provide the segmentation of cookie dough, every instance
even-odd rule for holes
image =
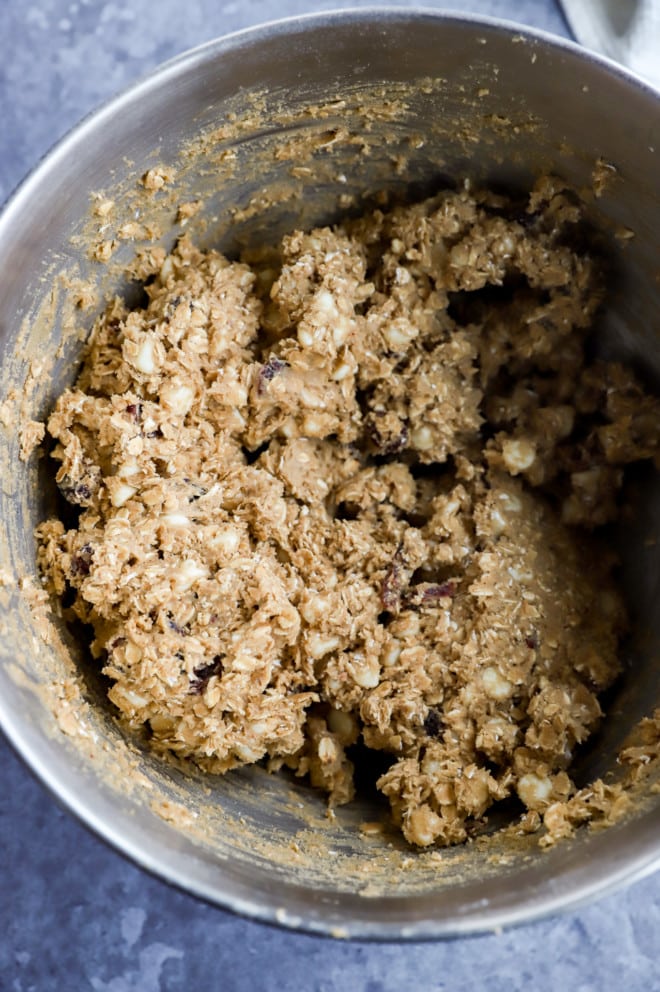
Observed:
[[[460,843],[472,833],[493,803],[517,795],[533,829],[572,795],[571,756],[602,718],[597,695],[615,680],[626,613],[612,579],[613,557],[592,531],[616,517],[624,463],[658,457],[659,405],[622,365],[588,358],[587,335],[604,294],[601,267],[584,242],[584,222],[577,197],[555,178],[544,178],[523,202],[464,185],[416,205],[379,209],[333,228],[291,233],[278,248],[235,262],[183,239],[167,258],[155,251],[144,306],[132,310],[116,298],[95,324],[77,383],[60,397],[48,422],[60,492],[73,509],[38,530],[40,567],[68,614],[93,630],[91,650],[111,682],[109,697],[133,728],[146,728],[154,749],[190,758],[213,774],[262,759],[306,776],[337,805],[353,798],[355,743],[385,755],[379,783],[406,838],[415,845]]]

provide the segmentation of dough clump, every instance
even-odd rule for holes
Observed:
[[[571,756],[602,718],[598,695],[615,680],[626,614],[612,578],[613,557],[592,531],[616,518],[624,464],[658,456],[659,407],[624,366],[590,358],[585,342],[603,295],[603,274],[592,253],[578,249],[585,228],[577,197],[557,179],[544,178],[523,202],[464,186],[415,205],[380,209],[334,227],[290,234],[277,249],[234,262],[182,238],[145,284],[146,304],[133,310],[115,298],[95,324],[78,379],[58,400],[48,422],[61,494],[77,513],[43,523],[38,532],[40,565],[52,591],[68,604],[66,614],[93,628],[92,652],[113,684],[108,695],[132,728],[147,728],[153,748],[190,758],[212,774],[266,759],[274,770],[284,765],[327,792],[331,805],[353,797],[355,744],[387,755],[379,784],[406,839],[416,845],[460,843],[478,828],[493,803],[518,795],[530,827],[567,828],[558,810],[576,791],[570,776]]]

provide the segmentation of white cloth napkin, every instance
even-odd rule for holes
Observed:
[[[660,88],[660,0],[561,0],[569,23],[578,41],[585,46],[608,56],[624,64]]]

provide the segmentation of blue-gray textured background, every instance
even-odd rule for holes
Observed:
[[[578,912],[498,935],[416,946],[345,944],[278,931],[239,919],[196,901],[147,876],[100,843],[52,802],[0,737],[0,992],[188,992],[400,992],[418,989],[422,992],[535,992],[540,989],[565,992],[653,992],[660,989],[660,875],[650,878]],[[56,140],[94,106],[167,58],[218,35],[281,16],[363,3],[321,3],[311,0],[157,0],[110,0],[0,0],[0,202]],[[455,0],[453,8],[505,17],[567,36],[568,29],[555,0]]]

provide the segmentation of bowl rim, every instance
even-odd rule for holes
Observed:
[[[409,925],[349,918],[338,928],[335,921],[324,917],[303,918],[291,912],[277,899],[267,903],[218,886],[189,879],[184,865],[178,869],[156,845],[151,849],[126,832],[125,823],[113,828],[80,788],[72,786],[57,768],[48,765],[33,734],[0,694],[0,730],[33,775],[64,808],[117,852],[155,876],[196,897],[250,919],[325,936],[378,940],[426,940],[497,931],[578,907],[645,877],[660,867],[660,845],[650,824],[638,846],[628,848],[624,857],[608,860],[609,873],[595,877],[593,872],[583,872],[578,883],[524,900],[516,907],[499,910],[480,905],[462,917],[450,920],[429,919]],[[569,39],[507,19],[418,6],[408,7],[372,5],[304,14],[268,21],[215,38],[182,52],[151,70],[93,109],[59,139],[9,195],[0,212],[0,240],[22,212],[23,206],[86,136],[127,105],[203,63],[219,60],[227,53],[278,36],[330,27],[336,22],[373,24],[376,19],[382,29],[395,22],[424,20],[470,26],[539,43],[590,63],[659,99],[660,91],[645,79],[603,55],[593,53]],[[653,826],[660,822],[654,813]]]
[[[36,163],[9,193],[0,206],[0,229],[17,207],[16,201],[30,195],[31,187],[41,181],[42,172],[53,167],[54,162],[68,153],[69,146],[74,144],[89,126],[95,125],[125,102],[130,102],[187,68],[189,64],[220,56],[224,51],[255,43],[274,34],[285,34],[297,26],[330,26],[336,21],[382,20],[387,21],[421,19],[451,23],[463,23],[508,34],[512,33],[533,41],[542,42],[599,66],[639,88],[660,98],[660,89],[648,80],[610,57],[586,48],[577,42],[546,30],[529,26],[512,19],[461,11],[450,7],[437,9],[416,4],[406,8],[392,5],[370,4],[364,7],[330,8],[324,11],[307,13],[268,20],[216,37],[192,47],[160,63],[93,107],[68,129],[38,158]]]

